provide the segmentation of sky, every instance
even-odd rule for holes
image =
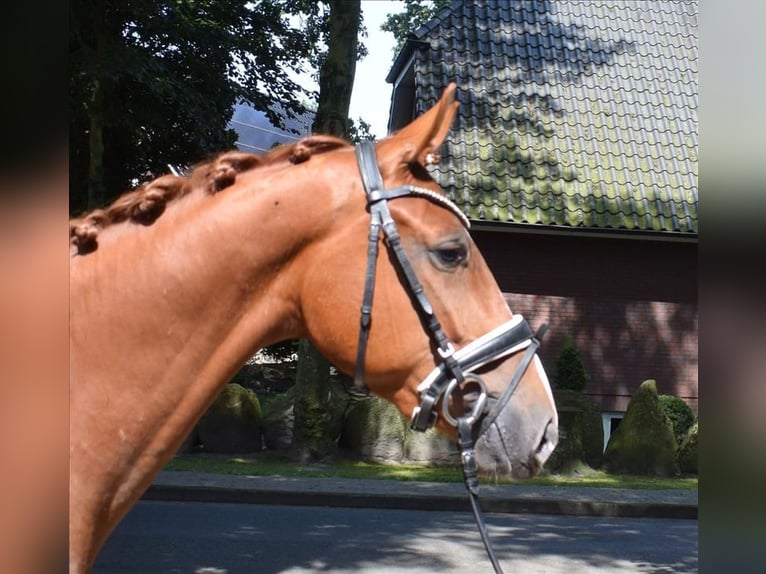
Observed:
[[[366,57],[357,63],[349,114],[355,121],[361,118],[371,125],[370,131],[379,139],[386,135],[389,114],[392,85],[385,82],[385,78],[390,70],[393,62],[395,41],[392,33],[380,31],[380,26],[389,13],[399,12],[403,10],[403,3],[390,0],[362,0],[363,22],[369,35],[364,41],[369,53]]]

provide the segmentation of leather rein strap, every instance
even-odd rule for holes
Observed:
[[[429,336],[437,351],[441,361],[419,386],[421,405],[414,410],[411,425],[414,430],[425,431],[433,425],[438,416],[437,403],[442,400],[442,416],[457,428],[464,479],[474,516],[486,550],[496,574],[502,574],[502,569],[493,551],[478,501],[478,471],[474,451],[474,442],[493,425],[515,390],[535,354],[546,327],[544,325],[535,335],[520,314],[457,351],[443,330],[405,252],[395,223],[388,207],[388,200],[409,196],[424,197],[448,209],[469,228],[468,220],[455,204],[444,196],[427,189],[409,185],[385,189],[378,166],[374,142],[367,140],[356,145],[356,156],[366,196],[370,217],[366,274],[361,311],[354,384],[359,389],[364,389],[364,371],[366,352],[372,320],[376,265],[381,231],[406,281],[406,286]],[[511,380],[489,411],[485,412],[487,397],[486,387],[481,379],[474,371],[491,362],[521,351],[525,352]],[[450,392],[468,382],[479,384],[480,396],[471,412],[455,418],[449,412]]]

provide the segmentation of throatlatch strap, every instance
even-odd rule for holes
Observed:
[[[364,381],[364,372],[367,344],[371,327],[371,315],[375,281],[375,268],[378,251],[378,244],[380,229],[380,218],[378,213],[375,209],[371,214],[371,220],[368,238],[368,251],[365,284],[360,319],[360,327],[358,340],[356,365],[354,383],[358,390],[367,390]]]
[[[377,160],[374,153],[374,147],[371,152],[368,145],[358,145],[355,150],[360,173],[370,209],[370,224],[368,236],[367,266],[361,311],[354,384],[357,389],[367,391],[364,381],[364,369],[366,356],[367,344],[371,327],[371,316],[374,293],[376,264],[378,253],[378,246],[381,224],[380,212],[369,201],[370,194],[379,192],[383,186],[383,181],[377,166]]]

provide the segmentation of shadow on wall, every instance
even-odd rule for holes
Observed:
[[[604,411],[625,411],[631,397],[644,379],[656,379],[660,393],[678,396],[684,399],[696,413],[698,392],[697,345],[698,341],[697,310],[695,305],[663,302],[602,300],[590,301],[585,299],[534,295],[508,294],[506,298],[514,312],[523,314],[536,327],[545,322],[550,326],[540,353],[545,367],[553,376],[556,359],[566,336],[570,335],[580,353],[591,380],[585,390]]]

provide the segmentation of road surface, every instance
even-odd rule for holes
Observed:
[[[272,506],[186,502],[160,502],[140,501],[118,527],[100,554],[92,574],[145,574],[164,573],[213,574],[275,573],[294,574],[316,572],[327,574],[353,573],[378,574],[472,573],[492,571],[471,514],[455,512]],[[639,572],[674,574],[698,572],[697,520],[574,517],[543,515],[507,515],[488,515],[489,533],[506,574],[631,574]]]

